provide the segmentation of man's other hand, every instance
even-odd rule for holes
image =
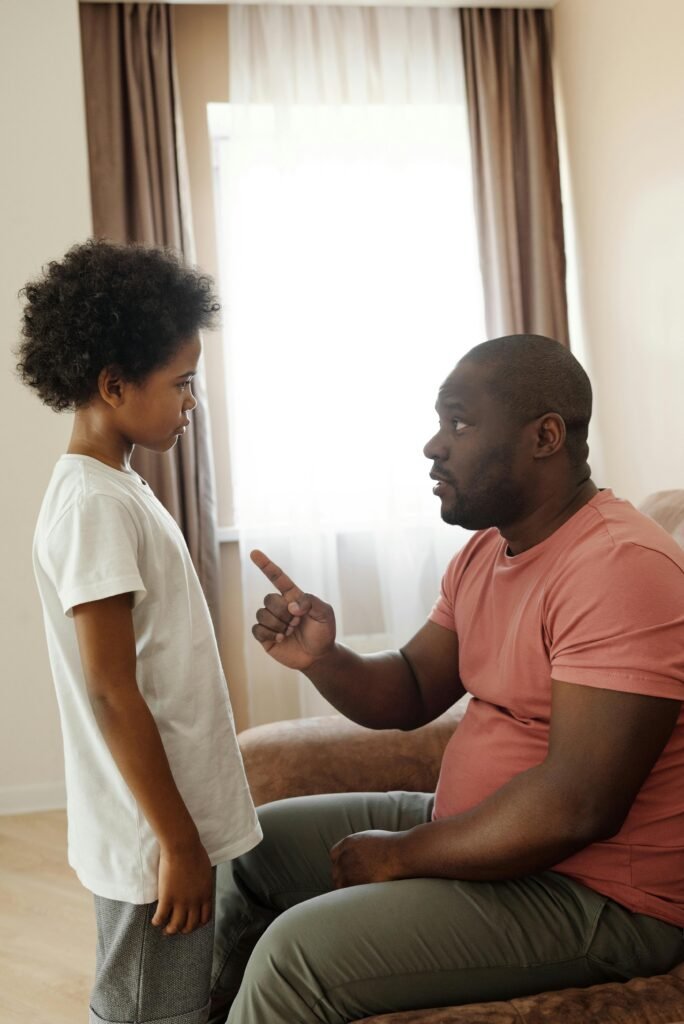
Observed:
[[[338,889],[350,886],[392,880],[403,877],[399,865],[398,854],[403,833],[381,830],[370,830],[349,835],[334,845],[331,850],[332,876],[334,887]]]
[[[289,668],[304,671],[320,658],[334,650],[336,630],[333,608],[311,594],[306,594],[274,563],[261,551],[255,550],[250,553],[251,559],[277,589],[278,593],[268,594],[264,599],[264,606],[258,610],[252,632],[267,653],[277,661]]]

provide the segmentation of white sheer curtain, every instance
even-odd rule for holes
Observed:
[[[334,604],[341,640],[358,650],[377,650],[402,644],[422,625],[438,592],[441,573],[467,534],[441,523],[421,447],[435,430],[434,403],[438,386],[463,352],[486,337],[474,221],[458,11],[441,9],[230,6],[230,105],[209,110],[215,157],[233,485],[241,552],[245,622],[249,625],[270,586],[248,559],[251,548],[260,546],[302,586]],[[330,710],[308,681],[273,663],[248,634],[246,648],[251,724]]]

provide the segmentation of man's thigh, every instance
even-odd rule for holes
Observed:
[[[434,799],[432,794],[405,792],[384,793],[349,793],[302,797],[275,802],[258,809],[264,837],[261,843],[234,863],[234,872],[244,890],[257,897],[260,904],[280,912],[303,901],[332,889],[330,850],[341,839],[353,833],[373,829],[403,831],[430,820]]]
[[[264,837],[259,845],[231,863],[219,864],[217,873],[216,930],[212,976],[212,1023],[225,1020],[227,1010],[235,998],[251,953],[260,937],[283,911],[332,890],[330,848],[348,834],[368,829],[407,830],[430,819],[434,799],[431,794],[392,792],[339,794],[295,798],[271,803],[258,809]]]
[[[489,884],[436,879],[413,879],[359,886],[323,894],[292,907],[273,922],[254,950],[230,1018],[231,1024],[279,1024],[284,1022],[339,1024],[384,1012],[503,999],[570,986],[581,986],[667,969],[669,963],[633,963],[633,949],[646,946],[638,932],[653,919],[638,918],[598,894],[552,871],[523,879]],[[660,956],[676,956],[677,930],[663,924]]]

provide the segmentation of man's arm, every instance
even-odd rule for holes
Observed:
[[[332,849],[333,875],[336,887],[408,877],[441,877],[468,880],[504,880],[548,869],[593,842],[609,839],[619,831],[642,785],[671,736],[681,706],[679,701],[552,681],[552,713],[548,755],[542,764],[518,775],[477,806],[464,813],[421,825],[403,833],[363,832],[345,838]]]
[[[277,594],[267,594],[252,632],[268,653],[281,664],[304,672],[324,697],[345,716],[369,728],[414,729],[436,718],[462,696],[464,691],[458,675],[458,642],[455,632],[428,621],[401,650],[362,656],[335,642],[336,627],[333,609],[315,596],[302,592],[284,572],[261,552],[254,551],[251,558],[278,590]]]
[[[138,688],[136,676],[136,653],[130,594],[123,594],[76,606],[73,611],[80,653],[90,701],[98,725],[120,772],[147,819],[160,844],[159,902],[152,924],[166,925],[165,934],[188,933],[211,918],[212,888],[211,866],[195,826],[175,784],[156,723]]]

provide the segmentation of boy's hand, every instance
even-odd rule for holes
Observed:
[[[313,595],[303,593],[286,574],[261,551],[255,549],[250,555],[252,561],[267,577],[280,593],[265,596],[263,607],[256,614],[257,622],[252,628],[253,635],[276,661],[292,669],[304,671],[320,658],[334,650],[336,632],[335,617],[332,607]]]
[[[212,869],[207,853],[198,838],[190,847],[172,849],[161,848],[158,880],[159,888],[158,904],[151,923],[158,927],[164,926],[164,934],[168,936],[179,933],[188,934],[209,922],[212,916],[213,888]]]

